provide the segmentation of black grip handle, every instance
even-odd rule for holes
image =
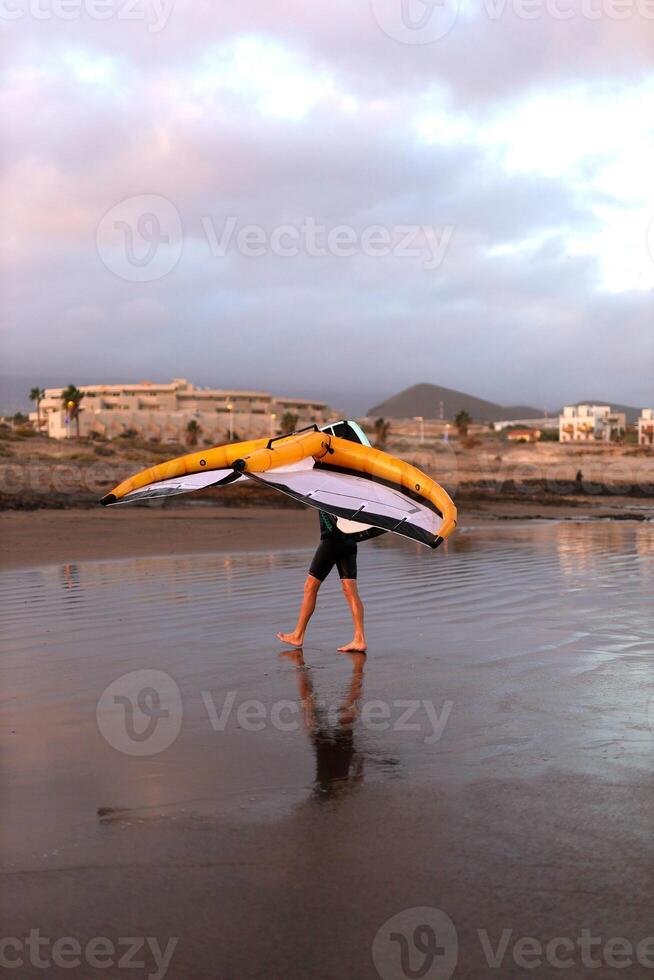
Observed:
[[[266,448],[271,450],[273,442],[309,431],[320,431],[316,423],[310,425],[290,433],[285,434],[275,437],[271,437],[269,440]]]

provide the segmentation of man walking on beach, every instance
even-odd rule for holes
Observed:
[[[337,518],[319,510],[321,541],[312,561],[304,587],[304,595],[296,627],[291,633],[278,632],[277,637],[283,642],[295,647],[302,647],[307,626],[315,609],[318,591],[322,583],[336,564],[339,574],[344,594],[349,606],[354,626],[354,636],[351,642],[338,648],[339,653],[365,652],[367,647],[364,629],[364,608],[357,587],[357,543],[386,533],[383,529],[371,528],[357,533],[345,533],[337,525]]]

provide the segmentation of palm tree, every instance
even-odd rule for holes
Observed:
[[[374,422],[375,445],[382,448],[386,445],[387,440],[391,426],[390,422],[381,417]]]
[[[40,433],[41,427],[40,404],[45,395],[45,390],[39,387],[34,387],[30,390],[29,399],[35,403],[37,414],[37,428]]]
[[[81,410],[80,406],[84,395],[75,385],[70,384],[62,391],[61,399],[67,414],[70,423],[75,419],[76,431],[76,437],[79,438],[79,417]]]
[[[471,416],[465,410],[461,410],[455,417],[454,421],[459,435],[461,438],[465,438],[468,433],[468,428],[472,420]]]
[[[191,419],[186,428],[187,437],[186,440],[188,446],[196,446],[198,441],[199,436],[202,431],[201,427],[195,419]]]
[[[291,433],[296,430],[299,418],[299,416],[287,410],[282,416],[281,421],[281,433],[284,434]]]

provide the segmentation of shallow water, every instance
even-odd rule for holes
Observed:
[[[208,555],[89,563],[8,572],[0,580],[5,615],[3,724],[9,807],[4,824],[9,866],[33,866],[79,848],[92,850],[101,821],[158,820],[217,813],[247,821],[275,820],[302,803],[328,801],[370,782],[389,780],[444,784],[485,777],[533,776],[553,765],[564,770],[618,779],[624,767],[649,773],[654,759],[654,736],[649,726],[654,582],[654,531],[650,525],[533,523],[459,532],[439,553],[385,538],[360,547],[360,586],[366,605],[369,657],[338,656],[334,648],[351,637],[348,614],[335,576],[324,585],[303,657],[281,651],[274,632],[291,627],[310,553]],[[140,755],[139,733],[160,723],[152,708],[170,711],[180,730]],[[155,688],[154,703],[147,695],[141,712],[137,698],[143,685]],[[103,691],[117,681],[100,706],[100,723],[95,712]]]
[[[6,935],[23,939],[35,928],[51,940],[70,936],[81,944],[100,936],[119,947],[123,937],[156,937],[162,950],[173,937],[177,943],[166,980],[280,977],[290,980],[395,980],[419,974],[444,980],[518,980],[527,974],[512,944],[523,936],[541,944],[566,936],[573,951],[570,975],[603,980],[616,976],[609,945],[616,936],[637,946],[651,935],[654,724],[653,643],[654,530],[647,523],[531,523],[462,530],[437,554],[387,537],[360,547],[360,583],[367,610],[369,657],[337,655],[351,628],[337,579],[326,583],[303,655],[281,651],[274,632],[292,625],[310,553],[203,555],[54,566],[4,573],[0,582],[4,610],[2,722],[3,757],[1,914]],[[48,978],[108,976],[85,957],[78,968],[49,966]],[[428,921],[439,931],[430,972],[416,971]],[[588,928],[601,937],[593,965],[585,963],[577,939]],[[482,933],[496,950],[503,936],[512,936],[499,967],[490,961]],[[20,945],[22,980],[45,975]],[[640,980],[651,965],[633,957],[620,976]],[[129,976],[157,978],[154,953]],[[411,971],[398,961],[398,934],[413,951]],[[528,975],[550,979],[561,970],[548,960]]]

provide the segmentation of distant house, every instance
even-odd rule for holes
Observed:
[[[559,442],[579,441],[588,442],[609,442],[613,439],[622,436],[626,428],[626,413],[613,412],[610,406],[583,405],[567,406],[563,409],[563,413],[559,418]]]
[[[637,423],[638,429],[638,444],[642,446],[654,446],[654,410],[650,408],[643,409]]]
[[[541,429],[525,428],[515,428],[507,432],[507,439],[512,442],[532,443],[540,440],[542,435]]]

